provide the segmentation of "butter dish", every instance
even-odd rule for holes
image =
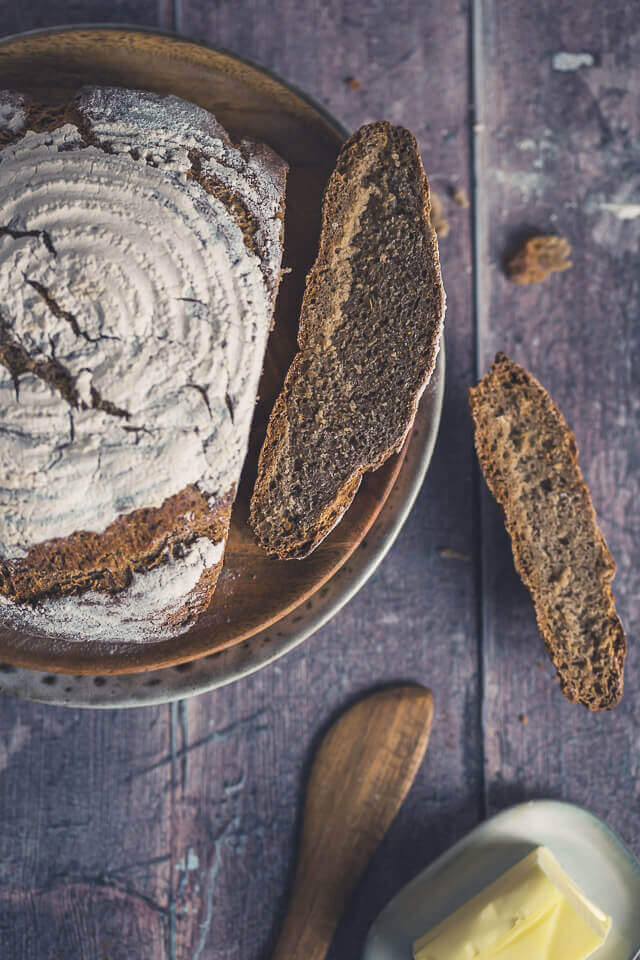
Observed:
[[[479,825],[408,884],[385,908],[370,929],[363,955],[364,960],[411,960],[413,942],[441,922],[539,846],[547,847],[584,893],[612,918],[611,929],[605,943],[591,955],[590,960],[637,960],[640,952],[640,866],[621,841],[602,820],[580,807],[562,801],[538,800],[512,807]]]

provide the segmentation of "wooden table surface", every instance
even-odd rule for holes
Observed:
[[[424,488],[398,541],[371,581],[330,624],[290,655],[244,682],[176,705],[108,712],[74,710],[0,700],[0,956],[9,960],[186,960],[268,960],[282,918],[293,868],[302,789],[313,745],[329,720],[359,695],[393,681],[420,681],[435,691],[435,718],[429,751],[418,778],[339,927],[331,958],[358,958],[368,925],[399,887],[481,819],[517,801],[539,797],[567,798],[601,814],[640,856],[640,673],[634,641],[640,609],[640,269],[640,189],[640,13],[627,0],[456,0],[89,0],[30,0],[0,6],[0,33],[63,23],[112,22],[157,25],[230,48],[272,67],[317,97],[351,127],[379,117],[408,126],[418,137],[432,185],[443,198],[452,231],[440,244],[448,300],[446,397],[439,442]],[[515,575],[504,528],[480,478],[472,447],[466,391],[499,348],[526,364],[550,390],[573,427],[603,529],[619,565],[615,591],[630,643],[625,697],[613,714],[593,715],[564,701],[542,648],[526,593]],[[529,230],[566,234],[573,246],[573,268],[542,285],[516,288],[503,275],[504,255]],[[467,210],[450,197],[457,187],[473,200]]]

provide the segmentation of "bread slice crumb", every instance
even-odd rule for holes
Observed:
[[[498,354],[488,373],[470,393],[470,406],[474,422],[476,451],[489,487],[504,512],[506,528],[511,538],[515,567],[532,596],[541,635],[558,673],[563,692],[570,701],[583,704],[593,711],[614,708],[622,696],[626,638],[615,609],[611,586],[616,566],[597,524],[588,488],[578,465],[576,440],[551,397],[531,374],[503,354]]]
[[[430,216],[429,189],[415,138],[402,128],[381,121],[361,128],[344,144],[325,193],[319,254],[308,276],[302,305],[298,338],[299,347],[272,412],[261,454],[251,503],[250,524],[264,551],[285,560],[306,557],[332,530],[354,498],[364,472],[378,467],[401,448],[415,417],[418,401],[434,370],[444,317],[445,299],[440,273],[437,242]]]

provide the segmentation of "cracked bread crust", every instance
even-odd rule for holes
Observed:
[[[502,509],[511,540],[515,566],[534,602],[538,625],[550,657],[557,670],[564,696],[593,710],[613,709],[622,696],[626,642],[623,628],[616,613],[610,584],[617,568],[598,526],[591,498],[579,466],[575,439],[554,401],[532,375],[499,352],[488,373],[470,393],[477,454],[489,488]]]
[[[225,501],[212,508],[195,484],[166,500],[160,508],[145,508],[120,517],[99,534],[82,530],[67,537],[47,541],[33,546],[25,557],[0,561],[0,592],[18,603],[33,602],[57,596],[67,596],[91,590],[114,594],[130,586],[133,573],[144,572],[162,563],[165,556],[188,546],[200,537],[206,537],[214,543],[222,542],[227,535],[232,503],[231,491]]]
[[[319,253],[307,279],[300,320],[297,353],[270,417],[251,503],[250,525],[265,552],[286,559],[306,557],[329,534],[353,500],[363,474],[378,467],[401,447],[414,420],[418,401],[434,370],[444,316],[445,298],[440,274],[437,241],[430,217],[429,187],[415,139],[408,131],[382,121],[362,128],[345,143],[325,192]]]
[[[11,601],[11,615],[4,618],[15,628],[21,629],[20,609],[24,611],[25,630],[33,620],[30,613],[58,598],[100,594],[117,600],[144,574],[178,562],[183,554],[204,541],[222,549],[204,554],[210,559],[182,605],[168,612],[163,623],[169,636],[190,625],[208,607],[222,564],[221,554],[228,535],[232,503],[238,482],[213,494],[193,482],[158,506],[141,508],[120,515],[102,531],[84,530],[32,544],[24,555],[0,559],[0,602],[0,622]],[[226,133],[207,112],[186,104],[207,131],[215,133],[222,144],[221,155],[207,157],[194,127],[194,145],[189,151],[191,168],[184,173],[208,194],[222,201],[240,229],[247,250],[256,256],[272,306],[277,293],[283,228],[285,164],[267,148],[247,141],[233,147]],[[10,373],[18,397],[22,376],[33,376],[44,382],[64,400],[70,411],[69,445],[74,442],[73,411],[91,408],[119,419],[118,429],[137,435],[148,432],[144,424],[134,422],[130,411],[104,397],[93,385],[87,386],[55,356],[33,355],[12,333],[10,319],[0,309],[0,362]],[[0,131],[0,145],[17,144],[28,131],[44,133],[73,123],[85,144],[111,154],[117,148],[92,133],[88,116],[94,91],[88,94],[58,108],[43,107],[15,94],[2,97],[27,116],[21,129],[5,125]],[[244,152],[250,199],[246,202],[233,191],[235,169],[218,181],[214,170],[203,173],[207,163],[222,168],[226,149]],[[51,313],[69,325],[75,336],[89,340],[76,315],[62,305],[45,285],[26,277],[26,281]],[[268,179],[274,226],[267,231],[260,217],[260,192],[256,188],[256,177],[262,173]],[[55,258],[56,252],[47,231],[20,230],[11,222],[0,233],[18,239],[26,235],[40,241]],[[198,383],[186,384],[198,392],[211,416],[208,394]],[[224,400],[233,423],[234,398],[227,393]],[[141,159],[155,167],[154,157]],[[139,94],[152,102],[155,95]]]

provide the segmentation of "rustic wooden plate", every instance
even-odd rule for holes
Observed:
[[[46,103],[58,103],[83,84],[110,84],[177,94],[210,109],[232,134],[248,136],[267,142],[289,162],[284,265],[292,271],[284,276],[279,295],[275,326],[270,338],[247,459],[233,516],[223,572],[209,610],[190,631],[169,641],[119,644],[92,641],[56,644],[0,629],[0,656],[6,663],[56,672],[87,674],[131,673],[183,663],[244,641],[280,620],[315,594],[348,559],[373,524],[397,478],[405,451],[365,478],[352,506],[338,527],[310,557],[303,561],[286,562],[265,558],[254,541],[246,522],[250,495],[266,421],[295,348],[298,312],[306,273],[315,256],[322,191],[347,131],[311,99],[261,68],[227,52],[157,32],[130,28],[62,28],[19,36],[0,41],[0,86],[29,93]]]
[[[443,343],[434,374],[420,404],[413,429],[408,439],[406,453],[397,480],[370,530],[349,558],[310,599],[273,624],[242,642],[193,660],[173,666],[141,672],[104,675],[54,673],[0,663],[0,694],[62,706],[109,709],[165,703],[204,693],[237,681],[262,669],[288,653],[307,640],[343,607],[369,579],[393,544],[409,515],[429,467],[436,442],[445,382],[445,352]]]

